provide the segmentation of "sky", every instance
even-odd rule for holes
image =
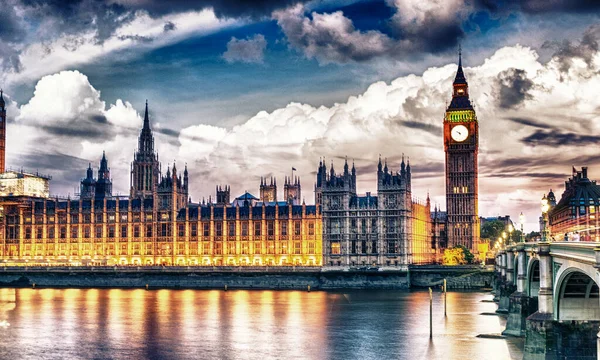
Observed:
[[[403,155],[411,161],[413,197],[424,200],[429,192],[433,204],[445,210],[443,120],[457,66],[459,43],[463,50],[463,64],[480,125],[479,174],[479,207],[481,216],[510,215],[516,222],[521,211],[526,215],[525,231],[537,229],[541,197],[552,188],[559,199],[573,167],[589,166],[590,179],[600,179],[600,11],[600,2],[593,0],[385,0],[381,1],[325,0],[296,1],[288,0],[185,0],[0,0],[0,83],[7,101],[7,166],[52,175],[51,194],[74,195],[89,163],[96,169],[105,150],[114,184],[113,193],[129,194],[130,166],[136,146],[146,99],[162,168],[188,165],[192,202],[214,195],[215,185],[230,185],[233,197],[248,191],[257,195],[261,176],[275,176],[283,194],[283,178],[296,167],[307,205],[314,203],[315,172],[321,158],[341,172],[345,158],[356,163],[359,193],[376,192],[376,166],[380,154],[391,169],[398,169]]]

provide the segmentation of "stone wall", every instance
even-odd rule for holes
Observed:
[[[430,287],[441,286],[443,279],[447,279],[448,289],[474,289],[491,288],[494,271],[476,266],[460,266],[456,267],[438,266],[413,266],[408,270],[363,270],[341,269],[337,270],[316,268],[227,268],[195,268],[191,267],[141,268],[132,267],[118,268],[107,267],[103,268],[0,268],[0,286],[19,286],[30,287],[34,284],[38,287],[101,287],[143,288],[147,285],[151,288],[221,289],[226,285],[231,289],[306,289],[309,285],[313,290],[324,289],[407,289],[411,287]]]
[[[23,287],[56,287],[134,288],[165,288],[198,289],[224,289],[227,284],[227,289],[300,289],[305,290],[309,287],[314,290],[323,289],[407,289],[409,285],[409,279],[406,272],[351,272],[347,271],[278,272],[198,272],[191,271],[181,272],[164,272],[132,271],[125,272],[113,271],[54,271],[40,272],[18,271],[0,271],[0,286]]]
[[[469,290],[472,289],[478,289],[491,288],[493,284],[495,274],[494,273],[493,267],[469,266],[453,266],[431,265],[426,265],[422,266],[411,266],[409,269],[411,287],[438,287],[442,285],[445,278],[447,281],[447,288],[452,290],[463,289]]]

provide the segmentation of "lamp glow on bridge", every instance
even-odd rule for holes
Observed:
[[[548,200],[545,194],[544,195],[541,201],[542,218],[543,222],[542,237],[542,242],[546,242],[547,241],[548,213],[549,207]]]
[[[525,220],[525,217],[522,211],[519,216],[519,220],[521,228],[521,237],[520,241],[523,242],[524,242],[524,232],[523,228]]]

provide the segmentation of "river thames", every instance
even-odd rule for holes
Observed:
[[[62,289],[0,289],[0,359],[285,359],[521,359],[523,343],[521,339],[478,339],[477,334],[498,334],[504,329],[504,318],[481,313],[492,313],[497,309],[489,293],[469,292],[448,292],[447,318],[444,317],[443,293],[433,292],[433,340],[429,341],[429,295],[427,291],[359,291],[341,292],[180,290]]]

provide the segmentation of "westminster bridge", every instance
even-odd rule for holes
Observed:
[[[494,292],[498,307],[497,313],[508,314],[504,335],[525,337],[524,359],[593,359],[600,358],[600,298],[599,294],[600,276],[600,244],[587,242],[538,242],[534,243],[520,243],[508,246],[496,254],[496,280]]]

